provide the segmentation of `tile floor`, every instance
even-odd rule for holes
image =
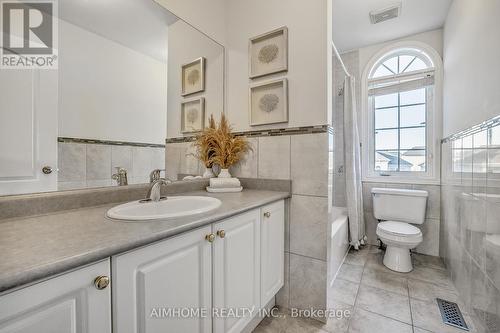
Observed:
[[[375,332],[394,333],[460,333],[465,331],[443,324],[435,298],[437,297],[456,302],[460,305],[458,294],[449,278],[442,262],[439,258],[415,254],[413,256],[414,268],[412,272],[404,274],[391,271],[382,264],[383,252],[373,246],[368,246],[359,251],[352,251],[348,254],[328,295],[328,308],[337,311],[341,310],[348,314],[342,318],[330,318],[326,324],[308,318],[295,318],[291,316],[290,312],[280,309],[280,316],[264,319],[253,332],[260,333],[272,333],[276,332],[299,333],[371,333]],[[471,317],[464,312],[465,306],[460,306],[471,332],[478,333],[473,324]]]

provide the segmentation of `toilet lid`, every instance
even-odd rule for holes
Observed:
[[[421,234],[421,230],[418,228],[407,223],[402,222],[390,221],[386,221],[378,224],[377,228],[386,233],[394,235],[403,236],[415,236]]]

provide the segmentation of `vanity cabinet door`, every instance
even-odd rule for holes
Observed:
[[[110,277],[109,260],[105,260],[24,288],[11,292],[0,297],[0,333],[74,333],[78,332],[95,333],[111,333],[111,298],[110,287],[105,283],[101,285],[99,290],[94,284],[94,280],[99,276]]]
[[[284,201],[280,201],[266,206],[261,209],[261,300],[262,306],[265,306],[276,294],[284,284],[284,224],[285,220]]]
[[[240,311],[240,313],[221,313],[214,315],[214,333],[239,332],[250,322],[255,312],[251,315],[246,311],[242,317],[244,309],[258,311],[260,307],[260,210],[257,209],[214,224],[214,232],[217,236],[213,244],[214,276],[214,311]]]
[[[112,257],[112,263],[114,280],[113,287],[113,332],[118,333],[199,332],[210,333],[212,328],[211,313],[212,273],[211,244],[205,237],[211,234],[211,226],[206,226],[130,252]]]

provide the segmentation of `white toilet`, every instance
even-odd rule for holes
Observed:
[[[394,189],[390,188],[373,188],[371,192],[373,199],[373,209],[374,217],[381,222],[377,225],[376,233],[379,238],[386,246],[386,251],[383,262],[385,266],[392,270],[399,272],[408,272],[412,271],[413,267],[410,255],[410,250],[416,247],[422,242],[423,238],[421,230],[410,224],[423,224],[425,220],[426,205],[428,194],[426,191],[418,190]]]

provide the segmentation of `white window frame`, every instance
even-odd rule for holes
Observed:
[[[440,145],[442,129],[442,61],[440,55],[430,46],[422,42],[404,41],[387,46],[378,52],[370,59],[363,72],[361,86],[361,96],[362,160],[362,171],[363,181],[391,183],[440,184]],[[405,50],[412,50],[412,53],[422,53],[432,62],[434,73],[434,86],[427,88],[426,141],[426,172],[395,171],[397,172],[375,171],[375,150],[373,105],[370,104],[373,99],[368,96],[368,86],[369,76],[378,65],[389,58],[405,52]]]

